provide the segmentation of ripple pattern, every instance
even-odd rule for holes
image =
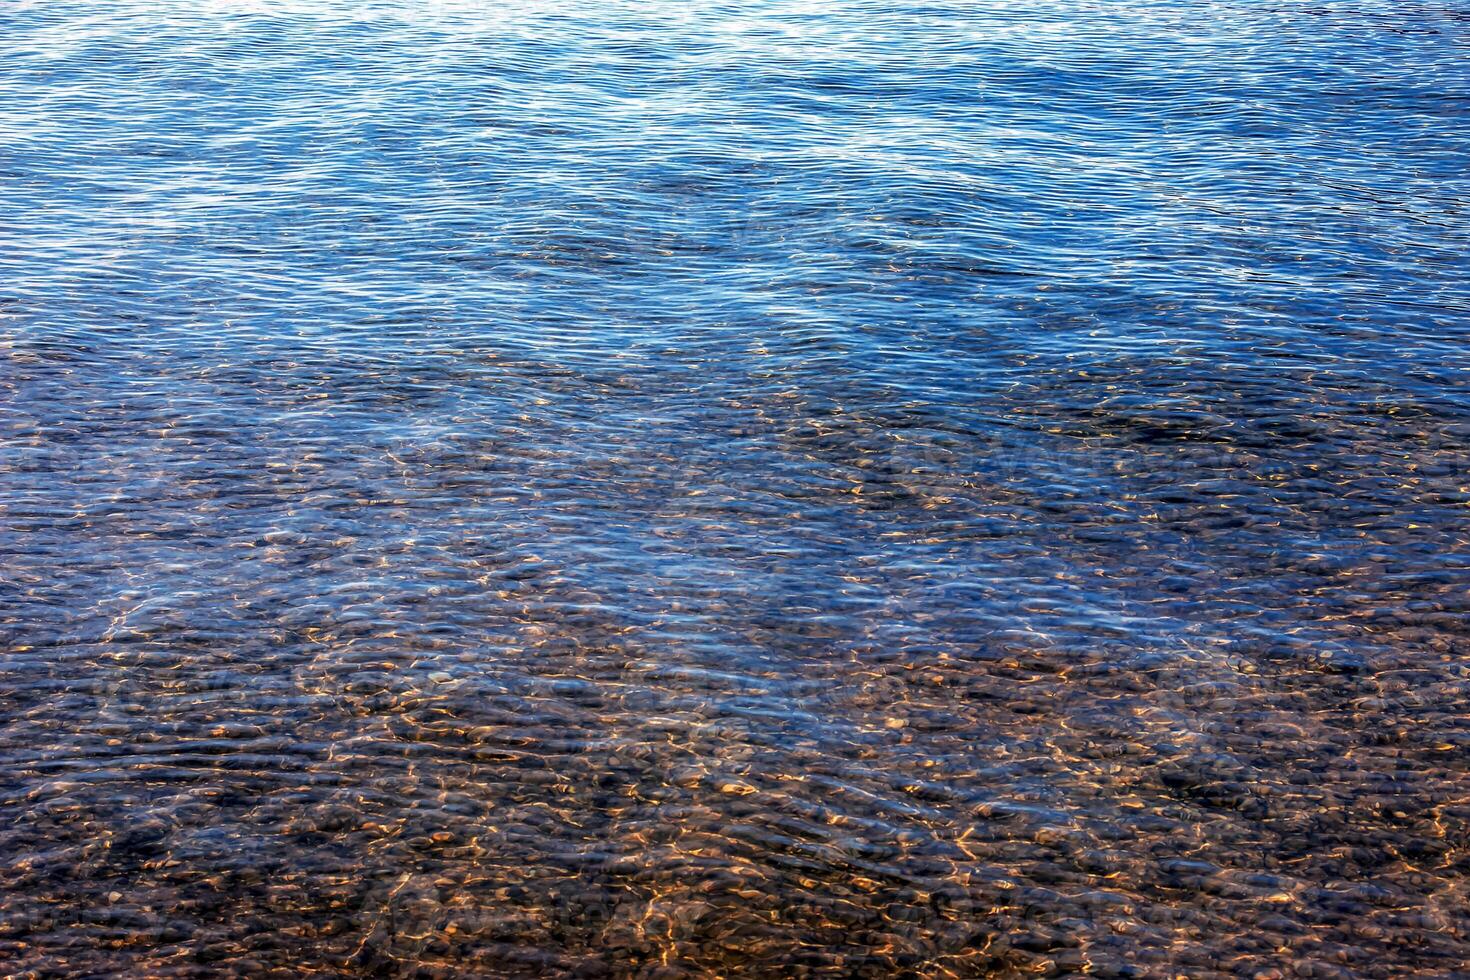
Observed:
[[[1470,971],[1470,132],[1470,10],[1461,3],[920,0],[505,0],[11,0],[0,13],[0,911],[0,976],[539,977],[1451,977]]]

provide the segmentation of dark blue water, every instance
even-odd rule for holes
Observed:
[[[1464,4],[938,0],[649,2],[7,1],[0,26],[0,975],[554,977],[1451,976],[1470,969],[1470,11]]]

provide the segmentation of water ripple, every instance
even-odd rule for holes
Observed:
[[[1470,967],[1470,713],[1470,371],[1468,10],[1438,4],[893,0],[673,2],[222,0],[13,0],[0,16],[0,837],[0,971],[9,976],[1343,976],[1455,975]]]

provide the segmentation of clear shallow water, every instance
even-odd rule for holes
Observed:
[[[1470,511],[1470,282],[1465,278],[1470,18],[1463,5],[1239,3],[349,3],[9,3],[0,17],[0,974],[529,976],[1446,975],[1470,968]]]

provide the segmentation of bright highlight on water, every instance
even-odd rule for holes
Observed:
[[[645,2],[10,0],[0,18],[0,977],[1449,977],[1470,971],[1470,76],[1470,8],[1462,3],[898,0]]]

